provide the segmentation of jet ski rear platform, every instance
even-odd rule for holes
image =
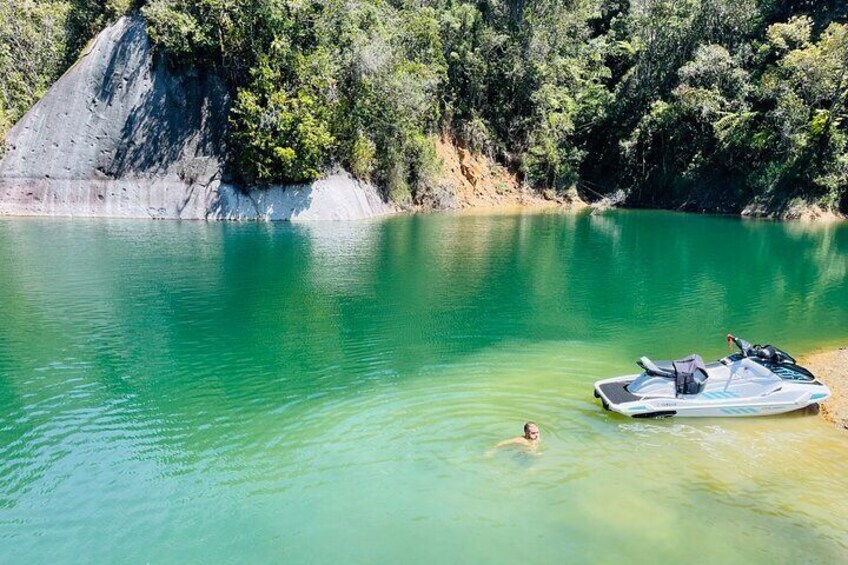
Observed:
[[[627,386],[634,381],[626,380],[624,381],[619,381],[605,382],[596,386],[596,398],[601,398],[608,410],[608,403],[620,404],[642,400],[641,397],[634,395],[627,390]]]

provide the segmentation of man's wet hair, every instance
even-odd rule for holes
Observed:
[[[534,422],[530,421],[529,421],[524,424],[524,432],[526,435],[529,431],[529,427],[532,426],[536,426],[538,429],[538,427]]]

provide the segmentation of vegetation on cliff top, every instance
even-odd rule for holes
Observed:
[[[629,204],[734,210],[755,199],[772,206],[800,196],[832,208],[848,206],[848,4],[835,0],[486,0],[149,0],[135,3],[145,16],[152,39],[174,65],[215,69],[225,77],[233,93],[230,136],[231,170],[249,184],[312,180],[333,162],[382,185],[397,201],[419,200],[432,189],[439,169],[433,138],[445,131],[471,149],[488,154],[519,174],[530,186],[563,190],[576,184],[584,193],[598,195],[624,189]],[[0,15],[0,131],[20,115],[56,75],[85,35],[131,3],[117,0],[51,1],[12,0]],[[29,31],[30,43],[19,43],[21,25]]]

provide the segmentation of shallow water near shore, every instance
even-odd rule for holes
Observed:
[[[591,394],[595,379],[633,372],[639,355],[665,359],[698,351],[709,361],[725,354],[723,336],[729,331],[755,342],[772,342],[797,355],[848,338],[848,225],[808,226],[656,212],[613,212],[601,215],[419,216],[372,222],[294,225],[0,219],[0,562],[238,562],[383,563],[481,562],[506,563],[706,561],[728,563],[841,562],[848,558],[848,436],[814,416],[794,415],[759,419],[633,421],[604,411]],[[544,439],[537,453],[491,447],[500,440],[518,434],[528,418],[538,422]]]

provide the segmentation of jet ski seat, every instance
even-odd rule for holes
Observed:
[[[694,354],[684,359],[673,361],[663,361],[655,362],[643,356],[637,364],[649,375],[665,378],[674,379],[677,395],[688,395],[700,393],[705,386],[708,374],[702,359],[699,355]]]
[[[650,375],[655,376],[669,378],[674,378],[675,376],[674,361],[653,361],[647,357],[643,356],[637,364]]]

